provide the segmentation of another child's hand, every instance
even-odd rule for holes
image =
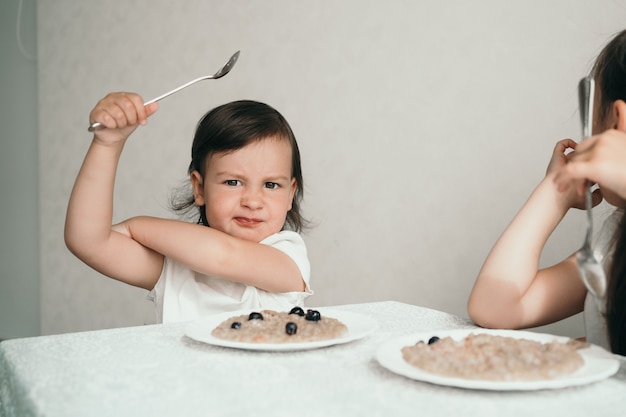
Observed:
[[[545,175],[554,177],[563,169],[569,165],[573,156],[579,146],[576,142],[570,139],[563,139],[556,144]],[[584,179],[572,179],[570,183],[564,184],[557,186],[558,190],[563,193],[563,197],[567,200],[568,207],[583,209],[585,208],[585,202],[584,193],[580,193],[579,190],[584,189],[586,182]],[[593,207],[602,201],[602,195],[599,190],[595,190],[592,195],[592,201]],[[568,152],[569,149],[574,150],[573,152]]]
[[[564,190],[570,187],[575,187],[578,194],[583,196],[585,189],[585,182],[590,181],[598,184],[603,190],[608,199],[609,192],[615,199],[620,199],[624,201],[609,201],[613,204],[626,203],[626,133],[615,130],[608,130],[598,135],[590,137],[579,144],[575,152],[570,155],[568,163],[556,170],[554,180],[559,190]]]
[[[552,156],[546,171],[547,175],[553,174],[555,172],[559,169],[567,164],[569,160],[569,156],[568,149],[575,150],[577,146],[577,143],[571,139],[564,139],[557,142],[554,148]]]
[[[134,93],[119,92],[117,93],[111,93],[99,101],[90,114],[90,123],[98,122],[105,126],[105,129],[95,131],[95,138],[103,143],[107,144],[119,142],[125,140],[140,125],[145,125],[149,116],[153,114],[158,108],[158,104],[154,102],[145,107],[142,97]]]

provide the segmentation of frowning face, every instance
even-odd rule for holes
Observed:
[[[243,148],[231,152],[214,154],[207,158],[205,178],[201,178],[199,171],[192,172],[191,177],[196,205],[206,207],[206,215],[208,223],[211,227],[238,238],[258,242],[281,230],[284,224],[288,212],[291,208],[297,185],[291,171],[292,151],[289,142],[280,138],[271,137],[249,143]]]

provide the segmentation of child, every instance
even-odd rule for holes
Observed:
[[[626,205],[626,173],[623,166],[626,161],[625,135],[626,129],[626,30],[612,39],[600,54],[593,68],[596,90],[593,127],[594,133],[614,129],[583,141],[580,145],[568,139],[557,142],[545,177],[493,247],[480,272],[469,299],[468,310],[470,317],[481,326],[503,328],[527,328],[554,322],[584,310],[586,336],[588,341],[611,349],[615,353],[626,355],[626,266],[623,255],[626,248],[626,222],[623,209]],[[594,192],[594,206],[604,199],[618,209],[605,221],[594,241],[594,252],[600,256],[609,281],[606,297],[605,316],[599,310],[581,280],[574,254],[552,267],[538,269],[541,252],[550,235],[571,207],[584,208],[584,190],[586,180],[597,181],[600,188]],[[569,148],[575,152],[566,153]]]
[[[302,229],[304,221],[300,213],[303,183],[298,146],[290,127],[280,113],[265,104],[252,101],[238,101],[220,106],[207,113],[199,122],[192,145],[192,159],[189,169],[191,192],[172,205],[179,212],[197,211],[198,224],[183,221],[148,217],[134,217],[112,227],[114,180],[119,159],[126,140],[139,125],[145,125],[148,119],[158,108],[157,102],[144,107],[142,97],[132,93],[113,93],[100,100],[90,114],[90,122],[99,121],[106,128],[97,130],[76,180],[67,211],[65,238],[68,248],[87,265],[110,277],[132,285],[148,289],[155,303],[159,322],[191,320],[204,315],[250,308],[289,309],[302,303],[312,293],[309,287],[310,267],[304,243],[298,232]],[[293,231],[283,230],[288,225]]]

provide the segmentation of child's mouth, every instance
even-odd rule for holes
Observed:
[[[243,217],[235,217],[235,219],[236,223],[244,227],[253,227],[258,225],[262,222],[260,220],[251,218]]]

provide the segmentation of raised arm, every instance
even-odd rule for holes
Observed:
[[[301,273],[295,262],[283,252],[270,246],[234,237],[210,227],[174,220],[149,217],[136,217],[126,221],[122,224],[133,238],[144,246],[184,264],[196,271],[253,286],[273,293],[303,291],[306,287]]]
[[[144,108],[141,96],[129,93],[114,93],[107,96],[99,102],[90,114],[90,122],[98,121],[107,127],[96,132],[75,182],[68,205],[65,227],[65,239],[67,247],[80,259],[94,269],[112,278],[140,287],[151,289],[159,277],[163,262],[163,256],[141,245],[129,236],[114,230],[112,226],[114,181],[119,159],[126,140],[138,125],[146,123],[147,117],[156,111],[159,106],[155,103]]]
[[[553,181],[554,173],[558,168],[567,163],[568,157],[565,152],[569,148],[576,148],[576,143],[570,140],[564,140],[557,143],[546,175],[496,243],[488,256],[478,276],[468,302],[468,311],[471,318],[481,326],[499,328],[521,328],[532,327],[556,321],[582,311],[586,290],[579,277],[574,256],[569,257],[555,266],[539,270],[539,261],[545,244],[570,207],[580,207],[582,202],[573,185],[564,191],[559,191]]]

